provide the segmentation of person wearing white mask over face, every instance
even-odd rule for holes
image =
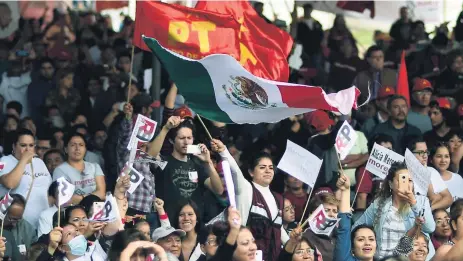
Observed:
[[[280,195],[271,191],[269,186],[273,179],[274,175],[274,166],[270,155],[264,153],[256,156],[249,169],[249,173],[252,178],[252,182],[247,181],[236,162],[231,155],[225,146],[221,141],[213,139],[211,143],[212,150],[220,154],[223,160],[227,160],[230,164],[232,175],[235,183],[237,200],[237,208],[240,213],[242,222],[241,224],[247,226],[256,238],[257,248],[263,251],[263,260],[268,261],[273,261],[277,260],[281,249],[281,245],[285,244],[289,238],[282,225],[282,216],[284,205],[283,197]]]
[[[13,140],[13,154],[2,157],[0,160],[4,167],[0,170],[0,197],[2,197],[10,190],[10,194],[18,194],[22,196],[26,199],[26,208],[23,216],[36,230],[38,226],[38,220],[40,213],[49,207],[47,189],[52,182],[51,176],[44,162],[40,159],[35,157],[35,139],[32,133],[28,130],[24,129],[20,129],[15,134]]]

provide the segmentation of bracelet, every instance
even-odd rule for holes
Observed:
[[[168,218],[167,214],[162,214],[164,215],[160,215],[159,217],[162,221],[163,220]]]

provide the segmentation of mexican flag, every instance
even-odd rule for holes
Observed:
[[[319,87],[301,85],[272,81],[257,77],[244,69],[233,57],[223,54],[215,54],[207,56],[200,60],[195,60],[182,56],[163,47],[154,38],[142,37],[146,44],[157,56],[185,99],[189,107],[198,114],[211,120],[226,123],[250,124],[278,122],[291,116],[306,113],[317,109],[328,110],[348,114],[353,107],[357,107],[356,101],[360,91],[354,87],[332,94],[327,94]]]

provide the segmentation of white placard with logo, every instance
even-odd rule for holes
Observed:
[[[337,134],[337,136],[335,142],[335,146],[336,150],[339,154],[340,160],[344,160],[346,158],[350,151],[353,147],[354,146],[358,136],[356,132],[352,127],[347,121],[344,121],[343,125],[342,125]]]
[[[154,136],[157,124],[157,122],[151,119],[140,114],[138,114],[137,119],[135,124],[128,144],[127,149],[131,151],[132,147],[137,145],[137,142],[149,142]]]
[[[308,223],[311,229],[315,234],[321,235],[330,236],[333,230],[336,226],[339,221],[339,219],[329,217],[325,211],[323,205],[321,205],[310,215]]]
[[[144,176],[135,169],[126,163],[126,164],[121,172],[121,176],[129,175],[130,177],[130,184],[131,182],[130,188],[126,191],[129,192],[131,194],[136,190],[139,185],[140,185],[144,178]]]
[[[76,186],[67,181],[64,177],[61,177],[57,179],[58,185],[58,193],[57,197],[58,199],[58,204],[61,206],[69,201],[72,197],[74,193],[75,187]]]

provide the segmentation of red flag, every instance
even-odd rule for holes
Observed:
[[[364,9],[369,9],[370,11],[370,17],[374,19],[375,13],[375,6],[374,1],[337,1],[337,7],[346,10],[362,13],[366,10]]]
[[[410,95],[409,88],[408,75],[405,60],[405,51],[403,51],[401,56],[401,60],[398,77],[396,90],[398,95],[401,95],[405,97],[409,106],[410,106]]]
[[[256,13],[254,9],[248,1],[199,1],[195,8],[224,14],[232,14],[241,25],[239,32],[240,48],[241,55],[239,61],[246,69],[256,76],[272,80],[286,82],[289,77],[289,68],[287,58],[292,49],[293,41],[289,34],[273,25],[269,24]]]
[[[239,58],[239,52],[238,31],[240,27],[239,23],[231,15],[217,14],[211,12],[199,10],[178,5],[170,4],[154,1],[137,1],[136,6],[136,16],[134,36],[134,45],[147,51],[150,51],[142,39],[142,35],[155,38],[165,47],[182,55],[192,59],[200,59],[205,56],[212,54],[221,53],[228,54],[236,58]]]
[[[123,8],[128,6],[128,1],[116,1],[110,0],[112,1],[102,0],[97,0],[99,1],[95,1],[96,6],[96,10],[97,12],[101,12],[102,10],[111,9],[118,9]]]

